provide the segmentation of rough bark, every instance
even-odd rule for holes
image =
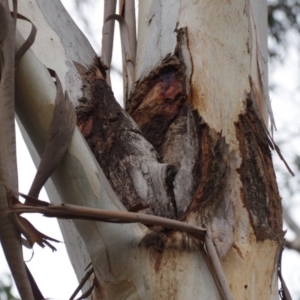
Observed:
[[[77,107],[78,126],[89,145],[95,157],[99,163],[117,195],[120,200],[128,210],[140,206],[141,208],[145,207],[145,212],[167,217],[175,218],[176,214],[176,208],[174,204],[172,183],[173,181],[174,167],[171,165],[159,163],[156,151],[150,143],[146,141],[137,125],[134,122],[123,110],[114,98],[113,93],[103,77],[97,75],[97,67],[101,69],[101,62],[96,60],[94,66],[88,71],[82,74],[84,82],[83,85],[90,93],[90,99],[85,99],[86,103]]]
[[[255,111],[251,97],[246,102],[246,113],[240,116],[240,120],[236,123],[237,131],[237,138],[239,139],[240,149],[242,156],[242,161],[241,166],[238,170],[243,184],[242,196],[242,200],[249,213],[251,223],[257,240],[262,241],[268,239],[283,240],[282,221],[282,215],[281,198],[278,191],[275,174],[272,164],[269,139],[262,121]]]
[[[59,46],[70,70],[65,79],[66,88],[77,92],[70,93],[78,114],[78,126],[99,164],[94,159],[78,131],[75,132],[71,146],[62,164],[54,175],[53,182],[62,202],[112,209],[141,210],[146,213],[176,218],[198,225],[206,225],[217,249],[234,299],[273,299],[277,297],[276,264],[282,241],[281,205],[272,164],[266,130],[268,106],[266,56],[266,3],[262,1],[170,1],[144,1],[140,3],[139,34],[135,74],[136,82],[132,93],[126,101],[126,112],[120,108],[106,82],[101,63],[92,58],[91,52],[83,58],[66,49],[72,48],[64,39],[64,32],[58,20],[54,23],[50,13],[46,17],[46,25],[56,31]],[[220,299],[217,290],[203,258],[193,240],[184,234],[160,228],[131,225],[122,225],[75,221],[75,225],[85,245],[93,265],[98,284],[95,293],[97,299]],[[42,149],[51,113],[44,108],[37,113],[32,108],[44,104],[36,97],[30,99],[28,91],[19,87],[19,99],[23,98],[23,104],[19,103],[20,118],[38,152]],[[39,1],[41,10],[55,11],[54,2]],[[51,92],[46,89],[41,94],[47,98],[46,105],[51,106]],[[56,61],[51,61],[54,69],[58,68],[63,75],[65,71]],[[34,59],[28,56],[28,63],[32,68]],[[78,83],[70,85],[72,75]],[[74,28],[67,38],[75,37]],[[30,118],[35,120],[35,126],[30,125]],[[25,77],[19,76],[20,86]],[[30,70],[28,77],[34,80]]]

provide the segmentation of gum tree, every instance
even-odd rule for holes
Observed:
[[[31,244],[38,241],[33,238],[31,229],[22,227],[17,213],[39,211],[47,215],[74,219],[72,223],[61,223],[61,228],[74,269],[79,279],[84,278],[84,269],[91,261],[95,280],[91,281],[94,299],[274,299],[278,297],[277,269],[283,242],[281,202],[273,168],[270,149],[276,147],[267,129],[269,116],[274,126],[268,95],[267,60],[267,3],[259,0],[233,1],[140,1],[137,40],[135,34],[134,1],[121,1],[120,14],[115,16],[115,1],[105,1],[105,22],[102,46],[102,60],[96,57],[87,40],[76,26],[59,1],[19,1],[19,12],[29,18],[38,29],[36,40],[20,61],[15,76],[17,118],[29,149],[39,169],[38,174],[24,206],[16,202],[17,187],[5,179],[11,170],[2,168],[1,197],[2,209],[9,198],[11,217],[7,219],[6,209],[0,220],[10,226],[9,234],[0,232],[3,248],[14,232],[14,243],[20,248],[19,229]],[[110,87],[109,71],[111,58],[112,32],[115,20],[120,22],[123,56],[124,96],[125,110],[116,102]],[[72,119],[72,109],[58,109],[53,99],[64,98],[59,86],[59,78],[72,103],[77,115],[77,124],[69,145],[60,138],[61,148],[48,141],[62,135]],[[23,300],[38,298],[31,291],[33,284],[23,267],[18,270],[12,266],[12,272]],[[46,186],[52,206],[35,201],[40,187],[58,164]],[[22,24],[16,34],[17,48],[22,44],[27,28]],[[13,105],[7,119],[2,119],[10,128],[13,140]],[[13,153],[13,142],[7,151],[2,150],[1,163],[7,165],[7,153]],[[14,260],[15,264],[24,266],[19,253],[18,260],[7,256],[8,261]],[[6,132],[2,130],[1,145],[3,149]],[[56,71],[57,76],[48,72],[46,66]],[[65,154],[62,160],[55,156],[57,152]],[[13,19],[6,13],[11,25]],[[54,123],[59,119],[66,123]],[[14,97],[11,91],[10,104]],[[2,74],[1,83],[6,81]],[[5,186],[9,188],[6,197]]]

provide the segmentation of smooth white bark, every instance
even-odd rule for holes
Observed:
[[[241,183],[237,171],[241,162],[234,124],[245,110],[246,93],[250,93],[249,75],[253,81],[260,111],[266,123],[267,100],[266,37],[266,22],[261,22],[266,16],[266,3],[262,1],[203,1],[154,0],[140,2],[139,32],[136,71],[136,80],[142,79],[168,55],[174,53],[176,45],[176,29],[187,27],[187,39],[182,47],[187,73],[191,101],[209,127],[222,134],[229,145],[231,154],[230,166],[232,170],[230,184],[225,191],[224,200],[229,218],[221,219],[215,218],[211,230],[216,241],[222,236],[226,240],[218,249],[224,249],[222,264],[235,299],[275,299],[277,295],[276,271],[274,267],[278,246],[274,241],[257,242],[250,224],[248,213],[240,200]],[[174,234],[173,239],[167,241],[162,252],[139,243],[146,233],[146,227],[136,224],[124,225],[74,221],[94,266],[96,275],[101,285],[102,299],[219,299],[215,285],[198,249],[188,237],[180,233]],[[83,65],[92,63],[93,51],[89,45],[60,6],[59,1],[20,1],[23,13],[32,19],[39,29],[38,37],[33,50],[28,52],[22,60],[17,72],[18,114],[21,121],[37,152],[31,152],[41,154],[52,118],[55,90],[52,80],[42,64],[52,68],[58,73],[75,106],[81,95],[81,81],[74,66],[73,60]],[[76,130],[70,148],[47,188],[51,200],[100,208],[124,210],[123,205],[119,202],[78,130]],[[64,238],[73,241],[73,249],[68,249],[78,277],[82,276],[82,267],[88,258],[86,253],[79,259],[82,246],[76,234],[68,228],[64,232]],[[231,247],[233,241],[240,252]],[[195,222],[192,215],[189,222]],[[221,225],[224,231],[218,231]],[[36,163],[38,158],[34,155]]]
[[[48,33],[49,37],[46,41],[37,39],[35,48],[39,49],[38,44],[43,45],[44,52],[56,54],[54,56],[44,55],[40,51],[36,51],[42,60],[42,63],[37,59],[31,50],[23,58],[18,68],[17,75],[17,112],[23,126],[20,128],[26,128],[25,140],[30,147],[31,153],[36,164],[39,162],[39,156],[43,150],[52,119],[55,95],[55,87],[43,63],[54,70],[59,74],[74,102],[81,97],[81,84],[78,74],[73,75],[75,67],[72,61],[74,60],[84,65],[92,63],[93,52],[88,42],[83,48],[81,42],[84,38],[80,31],[75,31],[72,37],[68,33],[64,33],[64,27],[55,22],[57,27],[62,28],[62,32],[78,42],[80,46],[69,49],[70,44],[63,44],[64,37],[60,38],[44,21],[41,14],[33,1],[23,2],[21,13],[34,13],[36,26],[45,30],[39,30],[39,36]],[[123,205],[119,202],[78,130],[76,129],[72,143],[61,167],[57,171],[53,179],[54,185],[50,182],[46,188],[51,200],[57,202],[67,202],[75,204],[108,209],[124,209]],[[115,247],[115,239],[121,243],[123,239],[131,241],[142,234],[141,225],[115,225],[103,223],[97,223],[82,221],[75,221],[77,230],[85,236],[84,242],[89,254],[97,256],[100,248],[108,246],[107,252],[115,252],[116,257],[114,261],[118,262],[119,252]],[[66,225],[67,229],[63,231],[64,238],[67,242],[67,249],[79,279],[83,276],[84,268],[88,265],[89,259],[81,240],[74,230],[70,230],[70,226]],[[60,7],[53,5],[54,15],[59,13],[64,14]],[[97,264],[101,270],[105,270],[107,261],[105,260]],[[125,257],[131,257],[125,248],[123,252]],[[51,16],[51,9],[47,5],[47,13]],[[64,23],[68,17],[66,13],[62,19]],[[29,5],[28,10],[24,9],[23,5]],[[72,81],[76,77],[72,84],[67,83]],[[18,36],[18,41],[23,40]],[[53,44],[51,38],[56,41]],[[94,256],[93,260],[98,260]]]
[[[73,221],[82,238],[93,263],[97,277],[104,281],[103,292],[107,299],[122,299],[123,295],[128,295],[128,299],[163,299],[169,296],[170,291],[180,299],[185,295],[189,287],[191,300],[209,287],[208,294],[216,298],[218,294],[207,268],[197,248],[192,241],[185,237],[186,246],[190,251],[181,253],[178,249],[178,242],[169,245],[160,259],[160,253],[149,253],[146,248],[139,248],[138,244],[144,235],[143,226],[134,224],[126,225],[99,223],[87,221]],[[59,193],[59,198],[56,191],[47,190],[52,202],[53,198],[62,202],[108,209],[125,209],[118,201],[92,156],[79,132],[76,130],[69,150],[53,179],[55,186]],[[19,116],[31,138],[36,148],[42,149],[49,127],[52,114],[54,94],[55,89],[51,79],[44,68],[36,59],[30,50],[22,60],[18,69],[17,80],[20,84],[18,88],[18,104]],[[76,249],[70,249],[72,258],[79,257],[77,247],[82,248],[82,243],[76,244],[77,238],[72,230],[64,237],[71,240],[67,244]],[[73,264],[81,266],[85,263],[81,261],[87,258],[83,255],[78,262],[72,260]],[[158,264],[157,270],[153,270],[156,259]],[[30,126],[33,119],[34,126]],[[171,285],[174,290],[169,290]],[[36,88],[38,85],[41,89]]]
[[[215,218],[212,224],[212,230],[215,242],[219,244],[219,251],[223,252],[223,266],[235,299],[250,299],[267,298],[277,299],[276,267],[274,265],[277,255],[277,243],[273,241],[257,242],[251,227],[248,213],[241,200],[241,184],[238,172],[241,162],[235,124],[238,120],[240,114],[245,112],[246,96],[254,91],[258,108],[265,123],[268,123],[268,112],[272,113],[269,106],[267,69],[267,1],[221,1],[217,0],[197,1],[158,1],[140,1],[139,12],[139,29],[136,71],[136,81],[141,80],[147,76],[151,70],[159,66],[161,62],[166,56],[175,52],[177,29],[187,27],[187,40],[184,53],[184,57],[187,67],[187,77],[190,82],[190,96],[193,104],[210,128],[222,133],[230,148],[231,158],[230,164],[231,172],[230,184],[225,191],[224,200],[228,217],[224,219]],[[233,240],[241,253],[231,247]],[[253,85],[251,91],[250,77]],[[248,291],[251,286],[256,288]]]

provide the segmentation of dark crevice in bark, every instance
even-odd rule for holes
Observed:
[[[257,113],[250,95],[246,101],[246,110],[245,114],[240,115],[239,120],[235,125],[240,147],[240,152],[242,156],[242,163],[239,172],[243,186],[242,191],[242,198],[244,203],[248,210],[250,218],[257,240],[274,239],[283,239],[282,222],[282,214],[281,199],[279,195],[276,179],[273,167],[270,148],[269,147],[268,136],[262,121]]]
[[[173,166],[176,171],[172,185],[173,189],[173,197],[178,216],[181,217],[190,203],[199,181],[198,176],[198,170],[199,154],[197,126],[195,119],[198,119],[198,113],[193,110],[192,106],[189,102],[187,88],[190,84],[190,75],[187,71],[182,50],[187,48],[187,40],[186,29],[177,29],[177,45],[174,55],[170,55],[164,59],[160,66],[150,72],[148,76],[141,81],[137,83],[134,93],[131,96],[127,103],[127,110],[140,128],[144,136],[154,147],[158,153],[160,162]]]
[[[146,208],[142,212],[172,218],[176,218],[176,210],[173,199],[173,189],[172,185],[175,172],[176,172],[173,166],[158,161],[157,154],[153,147],[143,136],[140,130],[132,119],[120,106],[115,99],[111,90],[102,76],[95,66],[88,71],[82,72],[83,79],[84,83],[83,88],[87,90],[87,100],[81,105],[77,107],[77,124],[109,181],[120,200],[128,210],[139,205]]]
[[[185,78],[183,74],[183,68],[181,63],[176,56],[168,56],[163,62],[160,67],[152,71],[147,78],[138,84],[129,102],[127,111],[132,117],[138,125],[144,136],[155,148],[159,154],[163,145],[166,132],[173,121],[177,117],[182,106],[186,100],[185,85]]]
[[[197,165],[198,169],[196,171],[199,179],[197,187],[190,204],[187,210],[186,215],[192,212],[198,212],[201,222],[205,224],[215,215],[216,210],[223,199],[224,191],[227,181],[229,148],[224,138],[221,133],[218,133],[211,129],[210,130],[206,124],[200,124],[197,126],[199,139],[199,160]]]
[[[190,78],[184,62],[184,56],[181,52],[181,46],[187,51],[183,43],[187,43],[186,30],[178,29],[178,44],[174,55],[170,55],[154,70],[148,76],[138,83],[132,95],[127,104],[127,114],[117,103],[110,88],[105,81],[103,67],[98,59],[88,71],[81,66],[76,66],[83,79],[83,98],[77,109],[78,126],[120,200],[128,210],[143,207],[143,212],[173,218],[184,218],[189,213],[196,210],[206,220],[213,215],[216,208],[222,199],[222,194],[225,184],[226,164],[228,149],[222,134],[209,129],[190,102],[187,93],[187,88],[190,83]]]
[[[160,162],[168,165],[172,165],[172,175],[169,182],[169,191],[172,195],[173,203],[176,210],[176,215],[182,213],[181,203],[177,201],[175,191],[177,174],[181,166],[181,162],[184,155],[185,142],[184,142],[186,131],[187,108],[185,103],[187,98],[184,91],[185,81],[181,64],[179,60],[175,57],[169,57],[164,62],[160,68],[152,72],[153,73],[137,86],[136,91],[132,98],[128,111],[131,115],[141,130],[144,136],[154,147],[158,153]],[[190,193],[185,200],[190,202]],[[191,175],[190,169],[188,174]]]
[[[222,193],[225,185],[227,164],[228,148],[222,135],[211,130],[207,126],[189,101],[186,89],[189,79],[186,78],[184,64],[179,46],[175,55],[166,58],[160,67],[150,73],[148,77],[138,84],[135,92],[128,103],[128,111],[141,129],[145,138],[151,142],[159,154],[161,162],[174,166],[177,170],[174,180],[174,196],[179,217],[183,217],[192,211],[202,210],[201,215],[213,215],[214,210],[222,199]]]

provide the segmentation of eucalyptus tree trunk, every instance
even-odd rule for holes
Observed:
[[[277,262],[283,239],[281,205],[271,158],[270,141],[266,128],[268,123],[269,107],[267,69],[267,3],[260,0],[233,1],[206,0],[192,1],[188,0],[140,1],[137,47],[134,76],[125,81],[126,111],[117,104],[101,72],[102,65],[86,40],[58,1],[23,1],[19,3],[20,11],[31,19],[38,28],[38,36],[32,50],[24,56],[17,71],[17,112],[26,141],[36,164],[43,150],[52,118],[55,87],[43,64],[57,72],[76,109],[78,122],[71,144],[61,164],[45,187],[53,203],[61,202],[119,211],[133,210],[178,220],[207,228],[207,235],[213,240],[233,299],[278,299]],[[72,263],[79,280],[83,276],[85,267],[91,260],[97,281],[93,299],[221,299],[211,272],[194,238],[184,233],[156,226],[146,226],[139,224],[116,224],[77,220],[60,224]]]

